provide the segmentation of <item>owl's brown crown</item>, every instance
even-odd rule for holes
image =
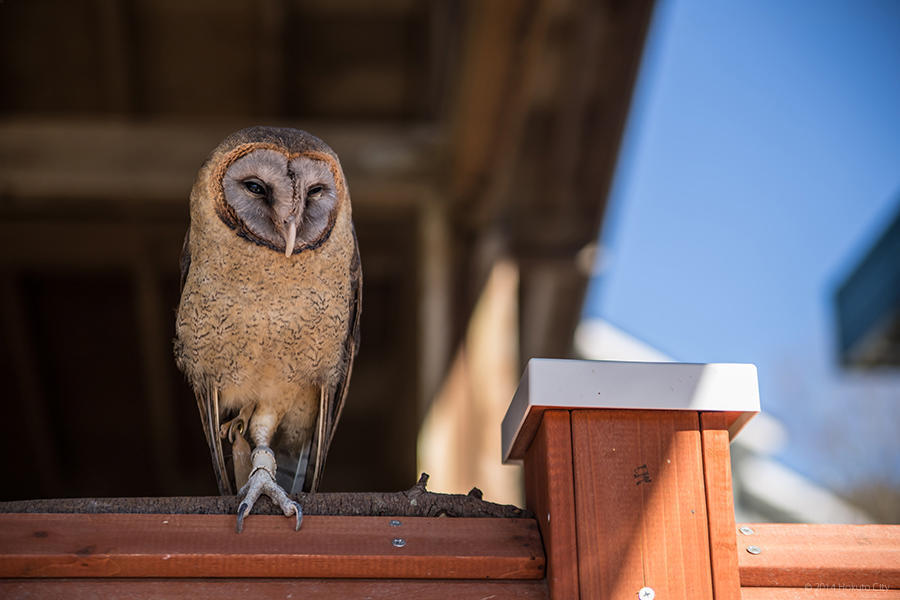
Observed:
[[[225,138],[209,156],[221,155],[233,149],[248,143],[267,144],[282,149],[289,154],[297,155],[309,152],[318,152],[330,155],[334,160],[338,160],[336,153],[321,139],[303,130],[283,127],[261,126],[253,126],[236,131]]]

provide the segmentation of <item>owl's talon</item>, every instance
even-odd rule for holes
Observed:
[[[302,519],[302,508],[296,501],[291,500],[283,488],[276,483],[274,473],[275,468],[274,455],[267,447],[257,447],[253,454],[254,469],[247,482],[241,489],[238,494],[244,498],[238,508],[237,530],[239,534],[242,530],[244,517],[250,513],[260,495],[266,495],[281,509],[284,515],[288,517],[296,514],[296,521],[295,530],[299,530]]]
[[[302,509],[297,501],[292,502],[296,516],[296,520],[295,531],[299,531],[301,524],[303,516]]]
[[[238,511],[236,527],[236,532],[241,534],[243,527],[243,521],[246,513],[249,507],[246,502],[242,502],[239,507]]]

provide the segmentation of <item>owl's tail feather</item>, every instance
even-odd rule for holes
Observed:
[[[288,485],[284,486],[294,494],[304,491],[304,484],[306,480],[307,471],[313,439],[310,437],[303,444],[295,465],[295,471],[291,474],[291,479]]]
[[[299,453],[294,449],[288,454],[280,451],[276,448],[278,467],[278,483],[292,494],[316,491],[321,479],[327,447],[320,442],[326,438],[327,414],[323,408],[327,397],[324,386],[320,391],[320,408],[315,427],[307,431],[305,437],[299,445]]]
[[[276,444],[272,448],[275,453],[278,467],[276,475],[276,482],[287,491],[292,494],[309,491],[308,486],[311,481],[308,477],[308,468],[314,443],[312,432],[308,433],[298,446],[286,447]],[[304,489],[305,483],[307,487]]]
[[[328,424],[331,395],[327,390],[327,386],[321,386],[320,391],[319,414],[318,412],[316,433],[313,440],[313,448],[315,452],[315,463],[307,466],[307,478],[310,479],[309,491],[315,491],[321,482],[321,478],[323,474],[325,461],[330,442],[328,435],[329,428]]]

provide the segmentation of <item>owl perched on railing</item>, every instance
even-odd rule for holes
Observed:
[[[261,494],[268,495],[299,527],[303,511],[285,492],[313,491],[318,486],[333,433],[346,399],[349,378],[359,342],[359,322],[362,286],[361,269],[348,189],[338,157],[323,141],[303,131],[284,128],[253,127],[233,133],[214,150],[198,173],[190,198],[190,227],[184,243],[181,262],[182,295],[176,316],[175,360],[194,389],[221,494],[239,493],[243,498],[238,510],[237,531]]]

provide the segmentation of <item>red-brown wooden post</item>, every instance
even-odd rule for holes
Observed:
[[[739,600],[741,592],[737,558],[728,441],[760,407],[755,369],[752,365],[600,362],[537,359],[530,361],[503,423],[504,461],[524,460],[527,506],[535,512],[545,545],[548,585],[552,598]]]

